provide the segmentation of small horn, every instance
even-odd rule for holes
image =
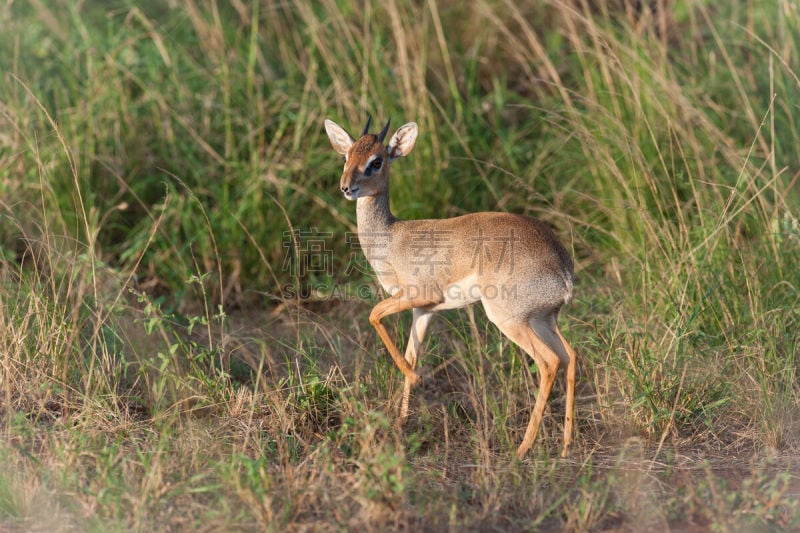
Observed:
[[[378,135],[378,143],[382,143],[388,131],[390,122],[390,118],[382,130]]]
[[[362,136],[367,134],[369,132],[369,128],[371,123],[371,115],[368,114],[368,119],[364,128],[363,133],[362,131]]]

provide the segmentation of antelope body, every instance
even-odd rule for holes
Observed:
[[[534,442],[558,369],[565,368],[567,378],[563,457],[572,441],[576,355],[559,330],[557,319],[561,307],[571,299],[573,285],[573,263],[568,253],[548,226],[532,217],[498,212],[485,212],[438,220],[399,220],[391,212],[389,206],[389,164],[414,148],[418,132],[416,123],[405,124],[396,131],[386,147],[383,143],[390,123],[377,135],[369,133],[369,120],[360,138],[355,139],[335,122],[326,119],[325,128],[334,149],[346,158],[340,186],[346,198],[357,202],[357,224],[360,244],[381,285],[390,296],[376,305],[370,315],[370,320],[405,379],[400,412],[401,422],[407,418],[410,389],[421,378],[415,369],[425,332],[435,311],[461,307],[480,301],[489,319],[506,335],[534,359],[541,374],[540,387],[523,440],[516,452],[521,459]],[[405,354],[401,354],[381,322],[381,318],[409,309],[413,312],[411,331]]]

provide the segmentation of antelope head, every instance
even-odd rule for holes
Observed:
[[[379,195],[388,189],[389,164],[398,158],[407,155],[414,147],[418,132],[417,124],[413,122],[405,124],[396,131],[388,145],[384,147],[384,140],[389,130],[389,120],[377,135],[368,133],[372,117],[369,117],[360,137],[356,140],[343,128],[331,120],[325,120],[325,129],[333,147],[338,153],[344,156],[345,161],[340,183],[341,190],[348,200],[355,200],[360,197]]]

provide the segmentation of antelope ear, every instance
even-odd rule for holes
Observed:
[[[392,161],[398,158],[409,154],[415,145],[418,133],[418,127],[415,122],[411,122],[402,126],[395,132],[388,145],[387,150],[389,156]]]
[[[354,142],[354,140],[346,130],[331,120],[326,119],[324,123],[325,129],[331,143],[335,151],[345,156]]]

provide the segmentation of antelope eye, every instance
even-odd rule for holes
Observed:
[[[377,158],[372,161],[370,166],[374,169],[376,170],[381,168],[383,162],[382,158]]]

